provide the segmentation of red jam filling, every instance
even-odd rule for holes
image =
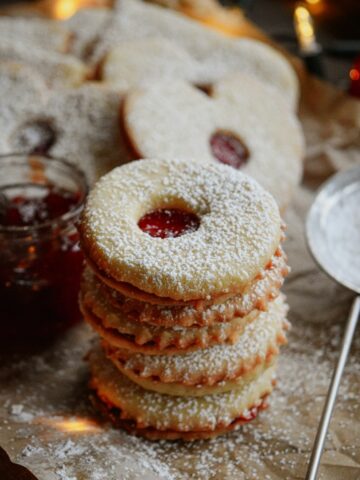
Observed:
[[[0,236],[0,245],[2,253],[0,257],[0,299],[2,332],[0,340],[7,341],[7,345],[13,344],[29,345],[52,338],[55,334],[81,319],[77,300],[83,261],[83,256],[80,250],[78,234],[72,221],[59,224],[52,221],[71,211],[79,205],[80,194],[37,184],[29,189],[25,186],[22,193],[11,196],[0,192],[0,227],[35,227],[24,234],[11,231]],[[48,227],[43,223],[50,222]],[[40,224],[42,229],[36,229]]]
[[[241,168],[247,163],[249,156],[249,152],[246,146],[235,136],[230,133],[224,132],[215,132],[210,139],[211,152],[218,161],[237,169]]]
[[[199,218],[195,214],[174,208],[172,209],[157,209],[144,215],[139,221],[138,225],[141,230],[153,237],[164,238],[176,237],[196,231],[199,228],[200,222]]]

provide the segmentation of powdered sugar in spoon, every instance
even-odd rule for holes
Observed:
[[[360,313],[360,166],[337,174],[330,178],[324,185],[317,196],[308,214],[306,225],[307,238],[309,247],[316,262],[327,274],[338,282],[356,293],[346,325],[338,361],[333,374],[312,452],[305,480],[315,480],[317,475],[329,425],[342,375],[347,359]]]

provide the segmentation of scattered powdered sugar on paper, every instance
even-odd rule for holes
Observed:
[[[156,452],[146,445],[142,447],[137,439],[121,438],[126,434],[120,434],[115,431],[108,432],[105,436],[103,431],[95,436],[74,436],[73,439],[63,440],[58,439],[44,444],[39,438],[33,439],[34,447],[26,447],[20,454],[18,461],[23,464],[32,465],[33,472],[44,472],[48,475],[55,474],[54,478],[61,480],[79,479],[94,480],[120,479],[129,480],[137,480],[145,477],[150,480],[163,479],[169,480],[173,478],[166,464],[157,459]]]
[[[15,404],[11,406],[11,416],[16,420],[20,422],[29,422],[33,420],[34,416],[33,414],[28,412],[24,411],[24,406],[20,404]]]

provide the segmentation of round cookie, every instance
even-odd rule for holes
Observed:
[[[186,438],[190,439],[210,437],[228,430],[234,429],[240,419],[244,422],[253,419],[256,413],[256,408],[261,406],[264,398],[273,390],[274,368],[270,367],[261,374],[258,378],[246,385],[228,392],[200,397],[175,397],[145,390],[121,375],[99,349],[91,352],[89,357],[92,376],[90,385],[116,418],[121,421],[131,421],[134,432],[154,439],[157,430],[156,438]]]
[[[69,18],[63,21],[64,26],[72,33],[72,40],[70,48],[70,52],[74,55],[86,61],[91,53],[94,46],[101,33],[105,31],[113,15],[113,11],[111,8],[89,7],[84,6],[77,10],[76,13]]]
[[[227,163],[254,177],[262,186],[273,194],[282,210],[287,206],[296,187],[300,181],[302,173],[302,158],[304,150],[304,140],[299,122],[280,97],[250,76],[238,74],[234,81],[228,78],[214,86],[210,97],[197,89],[181,81],[164,82],[133,90],[125,98],[123,109],[123,127],[137,157],[154,157],[158,156],[179,158],[206,163],[221,162]]]
[[[28,82],[26,78],[21,84],[13,82],[12,89],[5,101],[11,104],[7,110],[6,123],[0,134],[0,142],[4,147],[0,149],[5,153],[11,151],[35,152],[48,154],[55,157],[64,158],[80,167],[85,173],[89,182],[93,182],[112,168],[124,162],[119,130],[121,97],[116,91],[94,84],[86,84],[78,88],[48,91],[43,84],[43,91],[39,101],[35,95],[30,95]],[[5,107],[2,102],[0,106],[0,112],[4,111]],[[24,109],[24,100],[29,108]]]
[[[250,371],[237,378],[229,380],[225,380],[213,385],[205,385],[201,384],[195,385],[188,385],[178,382],[165,383],[151,377],[143,377],[132,371],[127,371],[125,376],[130,380],[146,390],[148,390],[163,394],[174,396],[193,397],[199,397],[207,395],[212,395],[220,393],[228,392],[234,389],[238,389],[248,384],[255,379],[268,368],[276,364],[278,356],[274,354],[268,362],[263,364],[258,365]],[[113,362],[117,368],[121,371],[121,369],[118,361],[113,360]]]
[[[52,52],[60,52],[67,53],[71,44],[71,33],[61,22],[49,19],[28,17],[24,18],[17,16],[0,16],[0,46],[3,42],[12,43],[20,43],[26,46],[30,52],[33,47],[45,49]]]
[[[12,62],[0,62],[0,90],[1,94],[0,111],[0,154],[3,154],[16,151],[9,142],[13,130],[16,126],[18,120],[32,115],[36,109],[46,104],[49,93],[43,78],[39,75],[30,67],[20,64]]]
[[[161,38],[149,38],[126,42],[122,42],[108,52],[102,63],[100,77],[107,84],[122,91],[126,91],[130,88],[148,84],[152,82],[166,79],[170,80],[179,78],[196,83],[197,77],[197,65],[194,59],[184,50],[173,43]]]
[[[123,295],[94,278],[96,283],[96,288],[101,291],[108,303],[125,314],[130,319],[136,322],[165,327],[172,327],[176,326],[191,327],[195,325],[200,327],[209,326],[219,322],[227,322],[235,317],[243,317],[249,314],[254,309],[263,311],[267,310],[268,302],[276,298],[285,278],[289,271],[286,261],[286,256],[280,247],[268,264],[245,289],[240,295],[232,296],[224,301],[218,301],[214,304],[209,305],[202,301],[187,305],[161,305],[140,301]]]
[[[299,89],[297,77],[292,67],[284,56],[271,47],[252,39],[230,38],[180,13],[143,2],[123,0],[119,3],[118,8],[107,28],[101,36],[94,50],[93,61],[99,62],[114,46],[122,42],[157,37],[170,41],[190,55],[197,62],[198,78],[197,83],[208,86],[217,81],[223,76],[239,72],[246,72],[276,89],[292,108],[296,107]]]
[[[207,46],[206,52],[198,57],[201,64],[199,84],[212,85],[220,81],[225,77],[230,77],[245,74],[249,76],[269,88],[270,96],[273,92],[281,101],[284,104],[292,110],[296,111],[299,98],[299,82],[296,73],[284,56],[268,45],[253,39],[245,38],[232,39],[230,38],[225,38],[220,41],[216,41],[210,42]],[[239,84],[238,88],[243,88]]]
[[[62,87],[76,87],[82,84],[87,79],[88,71],[85,65],[78,59],[70,55],[56,52],[52,52],[45,49],[34,46],[30,49],[29,46],[18,41],[3,41],[0,45],[0,61],[14,61],[28,66],[43,77],[49,87],[57,88]]]
[[[139,352],[147,354],[174,354],[208,347],[214,344],[235,343],[243,331],[246,324],[254,320],[259,312],[255,310],[245,317],[235,317],[227,322],[218,323],[207,327],[194,327],[188,328],[174,325],[174,328],[165,328],[148,324],[136,322],[107,301],[100,288],[95,276],[90,270],[86,269],[83,275],[80,298],[80,307],[85,319],[109,344],[116,348],[125,348],[134,353]]]
[[[179,383],[190,386],[201,385],[215,385],[221,382],[236,379],[248,373],[260,365],[268,365],[279,352],[279,346],[286,342],[284,331],[288,325],[286,321],[287,306],[284,301],[283,295],[270,304],[268,312],[262,312],[252,321],[247,323],[242,334],[234,345],[220,344],[204,349],[178,355],[158,355],[134,354],[127,350],[114,349],[110,345],[104,344],[109,357],[116,365],[121,372],[125,375],[134,373],[140,377],[147,378],[165,383]]]
[[[80,225],[81,243],[86,256],[98,267],[116,282],[125,282],[143,291],[162,297],[185,301],[214,298],[219,295],[240,293],[269,261],[278,247],[282,233],[279,211],[273,198],[252,179],[230,167],[212,162],[207,164],[192,164],[188,161],[152,159],[134,162],[115,169],[100,180],[88,197]],[[158,211],[165,216],[174,209],[183,213],[189,212],[199,222],[196,230],[174,238],[155,238],[138,227],[138,223],[146,214]]]
[[[119,316],[107,317],[105,320],[94,313],[95,308],[85,307],[85,301],[81,299],[80,308],[84,318],[95,331],[107,342],[114,348],[125,349],[132,353],[141,353],[147,355],[175,355],[209,347],[215,344],[231,344],[235,343],[243,331],[247,323],[253,321],[259,313],[256,311],[243,318],[235,318],[229,322],[202,328],[194,327],[185,329],[180,327],[175,329],[164,329],[160,327],[156,327],[140,325],[135,324]],[[111,322],[112,326],[108,326]]]
[[[121,165],[124,160],[118,126],[119,122],[121,97],[116,91],[89,83],[79,88],[65,91],[60,95],[53,94],[47,106],[48,116],[54,120],[54,127],[57,134],[56,140],[49,152],[52,155],[69,159],[74,162],[84,170],[89,180],[93,182],[116,166]]]

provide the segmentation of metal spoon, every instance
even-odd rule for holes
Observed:
[[[340,284],[350,289],[356,293],[346,325],[338,361],[333,374],[313,448],[305,480],[316,480],[320,461],[340,382],[352,342],[360,312],[360,166],[337,174],[330,178],[324,185],[317,196],[308,214],[306,225],[307,238],[309,247],[316,262],[326,273]]]

